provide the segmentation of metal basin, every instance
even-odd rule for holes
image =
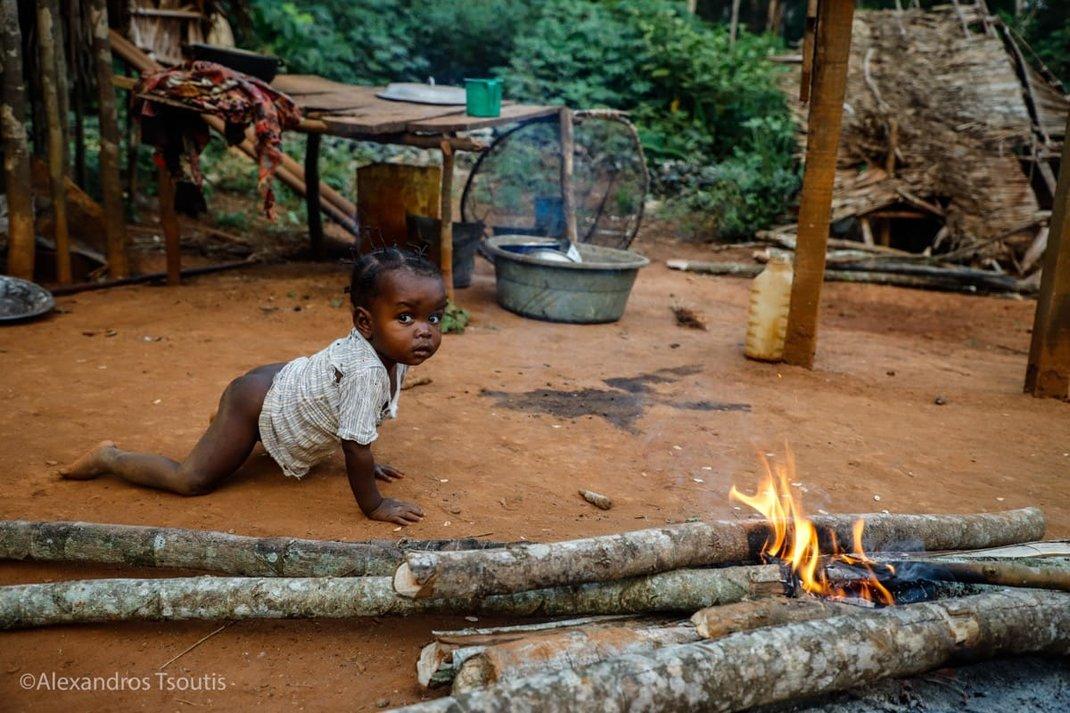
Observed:
[[[486,240],[487,251],[494,262],[497,280],[497,298],[500,306],[523,316],[556,322],[577,323],[605,323],[617,321],[622,315],[639,269],[649,264],[649,260],[639,254],[623,250],[585,244],[577,245],[584,261],[577,263],[540,258],[539,251],[551,249],[559,243],[555,240],[540,240],[531,236],[503,235]]]
[[[38,317],[51,311],[55,307],[54,299],[50,292],[35,283],[5,275],[0,275],[0,323],[11,322]]]

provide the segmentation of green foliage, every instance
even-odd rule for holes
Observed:
[[[460,334],[464,332],[470,320],[470,316],[468,311],[458,306],[451,301],[447,305],[441,325],[443,334],[454,333]]]
[[[703,210],[719,234],[743,237],[775,220],[798,188],[798,175],[793,158],[793,128],[784,97],[776,85],[775,67],[764,58],[779,47],[775,39],[742,33],[733,46],[724,27],[707,24],[686,13],[684,4],[667,0],[550,0],[544,4],[538,21],[517,41],[512,61],[504,71],[509,96],[536,101],[560,101],[576,107],[610,107],[630,111],[654,170],[656,188],[678,208]]]

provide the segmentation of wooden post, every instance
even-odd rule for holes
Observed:
[[[1025,391],[1039,397],[1050,397],[1064,399],[1070,398],[1070,140],[1065,140],[1047,244],[1045,252],[1025,383]],[[1070,115],[1067,125],[1070,133]]]
[[[67,31],[64,27],[64,20],[65,14],[59,0],[48,0],[52,9],[54,38],[54,56],[56,67],[56,89],[61,120],[60,124],[63,144],[64,175],[69,175],[70,165],[70,90],[68,78],[68,68],[66,56],[66,45],[65,38]]]
[[[732,0],[730,24],[730,45],[734,45],[736,40],[738,30],[740,3],[741,5],[741,0]]]
[[[814,52],[814,46],[817,24],[817,10],[818,0],[807,0],[807,5],[802,43],[802,62],[799,101],[805,103],[810,102],[810,94],[813,76]]]
[[[57,280],[64,285],[72,281],[66,197],[63,133],[56,73],[57,65],[55,56],[57,49],[55,28],[55,0],[37,3],[39,61],[45,118],[47,122],[47,136],[49,177],[53,216]]]
[[[572,111],[564,106],[559,113],[560,129],[560,144],[561,154],[560,177],[562,202],[565,224],[565,235],[571,245],[575,245],[578,241],[577,225],[573,189],[574,157],[574,128]]]
[[[766,32],[779,35],[782,22],[782,9],[780,0],[770,0],[767,13]]]
[[[320,133],[308,133],[306,141],[306,151],[304,165],[306,189],[306,211],[311,253],[314,258],[321,258],[323,249],[323,227],[322,216],[320,212],[320,193],[319,164],[321,137]]]
[[[175,286],[181,284],[181,262],[180,229],[177,215],[174,206],[175,185],[168,169],[164,166],[158,168],[158,192],[160,211],[160,221],[165,241],[167,280],[168,285]]]
[[[22,49],[17,0],[0,0],[0,69],[2,73],[2,94],[0,110],[0,134],[2,138],[3,162],[8,208],[8,243],[7,272],[14,276],[29,280],[34,278],[35,242],[34,217],[27,138],[25,127],[26,105],[26,92],[23,82]]]
[[[138,187],[138,155],[140,142],[139,137],[139,126],[128,101],[126,113],[126,167],[128,214],[133,220],[136,213],[136,206]],[[129,65],[124,63],[124,74],[132,77],[133,71]]]
[[[113,71],[106,0],[91,0],[90,13],[93,52],[98,90],[100,135],[100,179],[102,189],[109,273],[112,278],[121,279],[129,276],[129,264],[127,252],[128,242],[119,165],[119,146],[121,139],[118,123],[115,92],[112,82]]]
[[[846,84],[854,5],[854,0],[821,0],[815,41],[813,93],[810,104],[804,177],[800,203],[794,273],[784,354],[787,363],[811,368],[814,360],[819,303],[825,265],[832,195]]]
[[[440,143],[443,158],[442,163],[440,200],[440,266],[448,298],[453,303],[454,293],[452,267],[453,256],[452,235],[453,212],[452,201],[452,189],[454,166],[454,154],[452,146],[447,139]]]
[[[74,179],[79,186],[86,188],[87,178],[85,158],[85,106],[86,90],[85,83],[88,78],[84,63],[79,60],[83,44],[87,41],[81,0],[68,0],[68,28],[67,36],[68,52],[74,73],[73,90],[73,105],[74,117],[73,142],[74,146],[73,173]]]

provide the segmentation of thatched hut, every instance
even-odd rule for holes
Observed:
[[[1044,243],[1057,170],[1049,163],[1057,160],[1070,103],[1055,78],[1029,57],[1028,47],[981,5],[969,6],[955,4],[927,10],[860,11],[856,14],[833,210],[835,229],[864,241],[888,244],[916,252],[942,253],[978,264],[994,263],[1023,275],[1034,268]],[[795,226],[784,226],[775,232],[793,233]],[[797,74],[789,90],[797,97]],[[805,114],[799,110],[800,126],[805,131]]]

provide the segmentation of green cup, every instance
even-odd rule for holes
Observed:
[[[480,117],[500,117],[502,98],[502,87],[500,79],[465,79],[466,97],[466,112],[469,116]]]

